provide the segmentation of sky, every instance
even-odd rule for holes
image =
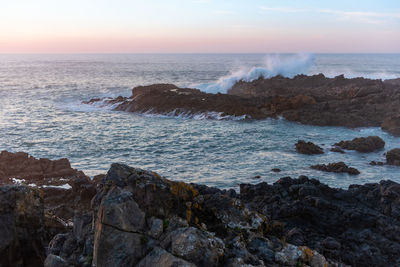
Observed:
[[[0,0],[0,53],[273,53],[301,52],[324,53],[400,53],[400,0],[394,0],[323,0],[228,0],[101,0]]]

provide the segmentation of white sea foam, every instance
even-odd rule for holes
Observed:
[[[298,74],[306,74],[314,62],[314,56],[311,54],[302,53],[287,57],[283,57],[279,55],[269,55],[266,60],[264,67],[253,67],[249,69],[242,69],[227,76],[222,77],[215,82],[197,85],[193,86],[203,91],[209,93],[225,93],[237,82],[242,80],[248,82],[255,80],[261,77],[264,78],[270,78],[279,75],[291,78]]]
[[[176,110],[174,110],[168,113],[156,113],[152,111],[154,110],[150,110],[143,113],[138,113],[146,117],[167,118],[189,119],[200,120],[210,120],[208,119],[215,120],[243,120],[252,118],[248,115],[237,116],[231,115],[224,115],[223,112],[216,112],[212,111],[206,112],[193,113],[188,111],[186,112],[179,112]]]

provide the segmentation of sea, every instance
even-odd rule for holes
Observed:
[[[259,77],[271,77],[277,75],[292,77],[298,74],[323,74],[331,78],[342,74],[346,77],[361,77],[377,79],[400,78],[400,54],[305,54],[0,54],[0,150],[7,150],[11,152],[24,151],[37,158],[68,158],[73,167],[83,171],[90,176],[106,173],[112,163],[119,162],[138,168],[152,170],[169,179],[204,184],[221,188],[237,188],[240,183],[274,182],[285,176],[296,177],[304,175],[335,187],[346,188],[351,184],[371,183],[389,179],[400,183],[400,168],[392,166],[370,166],[369,161],[385,161],[384,152],[400,145],[400,138],[392,136],[378,128],[364,128],[322,127],[298,124],[281,119],[269,119],[256,121],[216,116],[210,119],[203,116],[190,117],[148,113],[140,114],[113,111],[112,107],[85,105],[82,101],[102,97],[130,96],[132,87],[157,83],[172,83],[180,86],[197,88],[210,93],[224,93],[238,80],[250,81]],[[371,135],[378,135],[387,142],[384,150],[366,154],[347,150],[345,154],[329,152],[330,147],[336,142]],[[325,173],[311,169],[309,165],[342,161],[360,170],[360,175]],[[300,139],[314,142],[325,149],[324,155],[309,156],[295,152],[295,143]],[[273,167],[281,169],[279,173],[272,172]]]

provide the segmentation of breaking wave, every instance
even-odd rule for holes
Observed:
[[[214,83],[208,83],[197,85],[195,87],[207,93],[226,93],[236,82],[241,81],[249,82],[257,79],[261,77],[264,78],[269,78],[280,75],[291,78],[299,74],[307,74],[310,68],[314,63],[314,56],[311,54],[307,54],[303,53],[289,56],[275,55],[269,55],[266,60],[264,67],[253,67],[249,69],[242,69],[227,76],[222,77]]]

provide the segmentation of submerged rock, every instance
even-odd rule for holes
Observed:
[[[356,169],[348,166],[343,162],[338,162],[336,163],[322,164],[312,165],[311,168],[314,169],[327,172],[346,173],[353,175],[356,175],[361,173]]]
[[[316,154],[322,154],[324,153],[322,148],[315,144],[311,142],[306,142],[302,140],[299,140],[296,144],[296,149],[299,153],[304,154],[309,154],[307,155]]]
[[[342,141],[333,145],[338,146],[344,149],[351,150],[355,150],[359,152],[366,153],[375,151],[384,148],[385,144],[385,143],[380,137],[376,136],[368,136],[370,137],[366,137],[354,138],[353,140],[349,141]]]

